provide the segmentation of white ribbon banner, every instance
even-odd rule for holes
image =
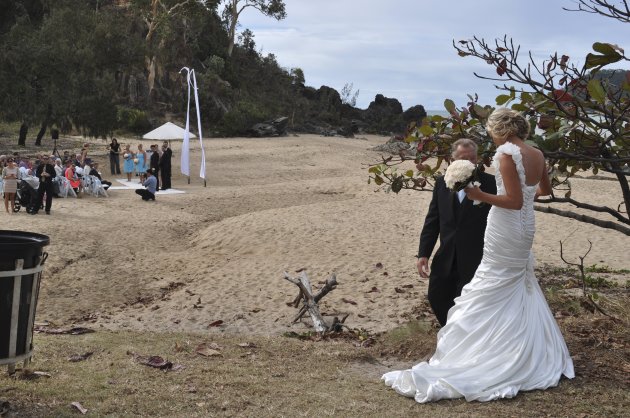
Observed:
[[[190,176],[189,167],[189,146],[190,134],[189,130],[190,126],[190,115],[191,85],[193,89],[196,108],[196,112],[198,128],[198,135],[200,143],[201,152],[200,177],[205,179],[206,170],[205,163],[205,153],[203,145],[201,123],[200,109],[198,97],[198,91],[195,73],[194,69],[184,67],[180,70],[180,74],[184,70],[188,73],[186,74],[188,89],[188,98],[186,124],[181,154],[181,173],[187,176]]]

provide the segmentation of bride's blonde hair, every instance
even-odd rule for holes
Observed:
[[[530,125],[521,113],[507,108],[498,108],[490,115],[486,124],[486,129],[492,136],[503,139],[505,140],[511,136],[516,136],[524,141],[528,138],[530,130]]]

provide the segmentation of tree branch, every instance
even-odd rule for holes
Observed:
[[[581,222],[588,223],[600,227],[608,229],[612,229],[622,233],[630,237],[630,227],[626,227],[612,221],[604,221],[590,216],[579,214],[569,211],[560,210],[549,206],[544,206],[534,205],[534,210],[545,213],[549,213],[577,220]]]

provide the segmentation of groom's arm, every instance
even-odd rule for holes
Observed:
[[[420,258],[424,257],[429,258],[437,241],[439,234],[440,224],[438,202],[438,190],[440,182],[439,180],[435,186],[432,197],[422,230],[420,236],[419,250],[418,251],[417,257]]]

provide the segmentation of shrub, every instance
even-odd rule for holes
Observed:
[[[119,107],[117,110],[117,120],[119,128],[125,129],[137,134],[144,133],[151,128],[151,124],[145,111],[133,108]]]

